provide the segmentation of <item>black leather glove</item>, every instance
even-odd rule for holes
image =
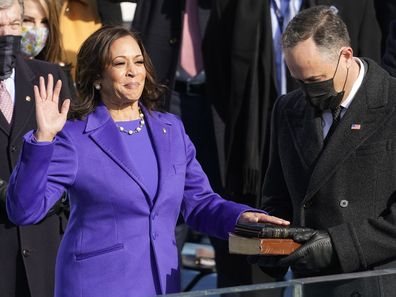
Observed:
[[[278,264],[281,266],[290,265],[293,271],[294,272],[303,276],[318,275],[329,273],[335,270],[339,265],[338,259],[333,248],[332,241],[327,231],[315,231],[310,238],[308,232],[300,236],[301,237],[295,236],[293,239],[298,242],[305,242],[301,247],[286,257],[279,260]]]
[[[281,280],[287,272],[290,263],[281,261],[287,256],[271,256],[267,255],[265,256],[256,255],[247,257],[250,264],[257,264],[263,272],[264,272],[277,280]],[[263,224],[266,225],[262,227],[263,230],[260,234],[261,236],[266,235],[269,237],[284,238],[288,238],[292,237],[294,241],[301,243],[308,241],[317,231],[313,229],[308,228],[296,227],[289,227],[279,226],[268,224]]]

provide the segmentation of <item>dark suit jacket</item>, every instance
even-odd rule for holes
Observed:
[[[20,279],[16,280],[16,270],[24,271],[23,264],[26,269],[26,274],[32,297],[53,297],[54,285],[54,273],[56,253],[61,237],[61,231],[60,218],[56,215],[50,216],[35,226],[17,227],[8,220],[3,199],[0,203],[0,261],[1,265],[0,274],[0,290],[4,296],[12,296],[15,283],[19,284]],[[15,102],[13,119],[11,127],[6,121],[2,113],[0,113],[0,180],[8,182],[11,172],[17,161],[22,144],[22,136],[28,131],[36,127],[33,86],[38,83],[40,74],[46,78],[48,73],[53,73],[55,81],[60,78],[64,82],[60,98],[70,98],[69,90],[63,73],[58,66],[37,60],[25,60],[18,56],[15,71]],[[23,261],[17,264],[16,260],[17,254],[23,254]]]
[[[279,98],[274,108],[272,123],[270,164],[266,176],[263,191],[263,208],[278,216],[292,220],[293,224],[318,229],[324,229],[329,232],[341,267],[333,269],[334,273],[361,271],[389,267],[396,267],[395,229],[396,215],[395,207],[396,183],[396,128],[396,80],[390,76],[372,60],[367,60],[367,71],[362,84],[352,102],[325,148],[321,152],[323,140],[320,115],[316,115],[313,108],[308,104],[300,89]],[[384,282],[373,279],[373,283],[369,285],[357,282],[350,286],[346,283],[341,289],[333,283],[327,295],[320,294],[316,296],[349,296],[354,290],[366,292],[361,296],[394,296],[395,280]],[[361,129],[352,129],[352,124],[359,124]]]
[[[382,61],[382,65],[392,76],[396,77],[396,19],[391,23],[390,27],[390,31],[386,42],[386,46],[384,54]]]
[[[144,45],[150,56],[156,70],[158,80],[172,89],[174,83],[175,75],[179,59],[179,52],[181,44],[182,25],[184,5],[184,0],[141,0],[137,2],[136,10],[132,24],[132,28],[140,33]],[[200,28],[203,36],[209,16],[210,0],[198,0]]]
[[[267,167],[268,158],[270,115],[277,95],[270,11],[269,6],[270,1],[244,0],[218,0],[213,2],[213,6],[204,41],[204,55],[209,97],[226,124],[225,146],[226,164],[226,183],[227,191],[231,198],[240,201],[241,197],[243,202],[253,204],[259,195],[262,183],[262,177]],[[333,4],[338,8],[348,27],[351,37],[352,45],[356,54],[360,56],[368,56],[378,61],[380,56],[380,38],[378,25],[375,19],[372,0],[356,1],[332,0],[307,0],[301,5],[305,8],[321,4]]]
[[[121,8],[119,3],[114,3],[114,1],[106,0],[97,0],[97,3],[98,11],[101,21],[103,25],[123,25]]]
[[[390,29],[390,24],[392,20],[396,19],[396,1],[392,0],[374,0],[374,3],[377,19],[381,29],[382,40],[381,41],[382,54],[384,53],[386,44],[386,40],[388,36]]]

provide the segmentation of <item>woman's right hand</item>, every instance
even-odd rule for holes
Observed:
[[[67,119],[67,115],[70,105],[70,99],[65,99],[61,107],[61,111],[59,113],[58,101],[59,103],[59,96],[62,84],[61,80],[57,80],[55,87],[54,86],[53,78],[52,74],[48,74],[47,86],[46,87],[44,78],[40,76],[39,81],[39,87],[35,85],[34,89],[36,113],[37,129],[35,135],[36,140],[40,142],[46,141],[51,142],[59,131],[61,131],[65,124]]]

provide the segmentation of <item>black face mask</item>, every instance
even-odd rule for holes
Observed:
[[[12,73],[12,71],[15,66],[16,57],[19,52],[20,48],[21,40],[21,36],[9,35],[0,36],[0,80],[6,79],[10,77]]]
[[[318,82],[310,83],[301,83],[301,87],[303,91],[308,102],[315,108],[321,111],[329,109],[333,110],[340,105],[345,92],[344,90],[346,83],[349,69],[347,67],[347,72],[342,92],[336,92],[334,88],[334,78],[337,71],[341,55],[340,55],[337,64],[336,69],[332,78],[327,80]]]

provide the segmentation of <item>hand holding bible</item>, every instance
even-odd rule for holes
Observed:
[[[279,266],[291,266],[293,272],[306,276],[324,274],[332,269],[337,265],[338,261],[331,239],[327,231],[321,231],[317,230],[309,234],[307,231],[307,233],[294,236],[293,239],[298,242],[303,243],[303,245],[295,251],[289,255],[280,259],[278,263]]]

